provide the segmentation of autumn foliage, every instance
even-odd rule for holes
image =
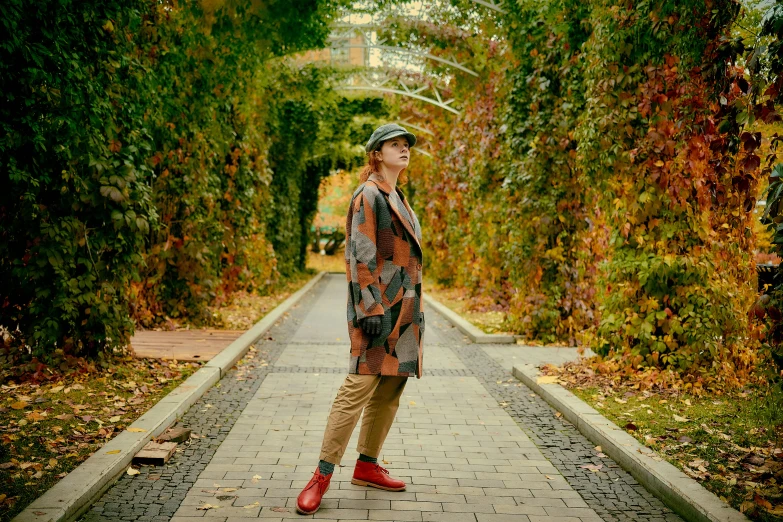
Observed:
[[[465,287],[479,306],[500,302],[507,310],[507,328],[538,341],[579,343],[614,361],[612,367],[633,373],[647,368],[647,378],[701,389],[706,382],[736,384],[753,377],[763,354],[764,328],[749,319],[748,312],[757,297],[754,258],[755,251],[754,210],[766,173],[757,153],[763,138],[752,129],[754,116],[766,122],[774,121],[774,107],[753,98],[738,60],[743,51],[726,52],[741,5],[731,0],[651,3],[562,1],[509,3],[506,13],[487,15],[471,34],[455,35],[436,24],[425,27],[410,20],[410,39],[430,42],[430,52],[453,52],[481,74],[477,79],[457,72],[450,87],[463,102],[463,114],[448,120],[436,109],[402,104],[404,114],[425,119],[436,132],[433,165],[413,177],[417,192],[428,194],[415,202],[422,212],[430,255],[429,274],[443,283]],[[451,23],[464,22],[465,15],[447,11],[434,14]]]
[[[341,0],[312,0],[297,3],[204,1],[160,2],[137,0],[129,2],[4,2],[0,10],[4,35],[0,40],[0,84],[3,94],[0,163],[5,177],[0,200],[0,325],[6,348],[16,355],[97,355],[126,347],[134,324],[148,327],[181,317],[197,324],[211,321],[210,308],[240,290],[266,291],[279,281],[304,269],[308,231],[316,208],[319,180],[335,166],[356,160],[336,145],[367,133],[347,125],[355,111],[367,110],[361,103],[344,102],[330,89],[331,71],[287,58],[298,51],[323,46]]]

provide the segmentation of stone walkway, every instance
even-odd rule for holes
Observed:
[[[428,309],[423,379],[409,379],[396,420],[382,452],[383,466],[408,483],[407,491],[395,493],[350,485],[358,428],[319,511],[309,518],[296,514],[294,500],[315,469],[329,406],[346,373],[345,277],[333,274],[326,278],[256,345],[255,356],[227,375],[194,406],[179,423],[199,434],[163,468],[143,467],[139,475],[121,477],[81,520],[182,521],[198,519],[223,522],[261,518],[268,520],[299,518],[348,521],[353,520],[513,522],[680,521],[611,460],[599,457],[592,444],[527,388],[510,376],[511,365],[529,362],[560,362],[576,355],[571,350],[470,344],[447,321]],[[603,464],[598,473],[582,467],[587,464]]]

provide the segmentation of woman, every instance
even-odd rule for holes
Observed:
[[[334,400],[328,420],[318,466],[314,474],[297,499],[297,511],[302,514],[315,514],[328,488],[335,465],[340,463],[353,430],[364,410],[358,445],[360,456],[353,473],[352,484],[402,492],[406,486],[404,482],[390,477],[387,470],[376,464],[381,448],[393,421],[408,377],[422,375],[422,337],[424,330],[421,283],[422,269],[421,228],[415,214],[396,185],[401,174],[409,165],[410,149],[416,142],[416,137],[398,124],[386,124],[375,130],[366,145],[368,163],[359,179],[363,181],[353,195],[346,222],[346,273],[349,285],[347,314],[351,351],[349,373]]]

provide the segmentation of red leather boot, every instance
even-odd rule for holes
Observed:
[[[317,468],[312,478],[304,488],[297,498],[297,510],[300,514],[309,515],[313,514],[319,509],[323,495],[328,491],[332,474],[326,475],[321,474],[319,469]]]
[[[405,491],[406,485],[403,481],[390,477],[389,473],[386,469],[375,463],[357,461],[351,482],[354,485],[374,487],[380,489],[390,491]]]

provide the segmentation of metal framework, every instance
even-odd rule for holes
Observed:
[[[477,77],[478,73],[468,68],[463,64],[452,58],[445,58],[441,56],[437,56],[425,51],[420,51],[404,47],[385,45],[386,39],[381,40],[371,43],[374,37],[366,30],[376,28],[373,24],[346,24],[338,24],[330,39],[333,41],[347,40],[349,44],[340,46],[341,49],[346,49],[357,48],[371,50],[377,50],[398,53],[402,53],[432,60],[453,67],[466,73]],[[358,44],[350,43],[350,39],[355,35],[361,35],[365,44]]]
[[[478,77],[479,74],[469,69],[455,60],[436,56],[426,52],[416,51],[408,48],[382,45],[385,39],[377,44],[362,45],[350,44],[342,48],[354,48],[375,49],[394,52],[399,52],[431,59],[458,69],[468,74]]]
[[[335,42],[341,41],[347,43],[339,46],[340,50],[355,48],[402,54],[435,61],[476,77],[478,73],[470,69],[452,57],[437,56],[425,51],[390,45],[385,45],[386,39],[373,42],[372,30],[377,28],[377,24],[369,23],[363,23],[355,24],[343,22],[335,25],[331,40]],[[359,82],[355,81],[336,87],[341,90],[348,90],[386,93],[404,96],[428,103],[458,115],[460,111],[452,106],[454,99],[443,100],[439,90],[435,85],[410,86],[400,78],[394,78],[385,74],[372,79],[363,74],[358,74]],[[505,13],[501,6],[502,0],[470,0],[475,4],[483,6],[500,13]],[[430,131],[406,121],[408,126],[429,134],[434,134]],[[352,43],[352,39],[358,32],[362,37],[363,43]],[[423,154],[432,155],[427,152],[420,149]]]
[[[428,85],[409,87],[401,78],[393,78],[385,75],[378,79],[371,79],[362,73],[357,76],[364,82],[359,84],[344,85],[336,87],[340,90],[347,90],[368,91],[397,94],[420,100],[431,104],[456,114],[461,112],[450,105],[455,101],[453,98],[447,100],[443,100],[437,87]],[[435,96],[431,97],[425,96],[420,93],[428,93],[429,90]]]
[[[503,2],[497,2],[492,0],[486,1],[488,0],[470,0],[474,3],[487,7],[496,11],[500,13],[505,13],[506,11],[502,9],[500,4]]]

